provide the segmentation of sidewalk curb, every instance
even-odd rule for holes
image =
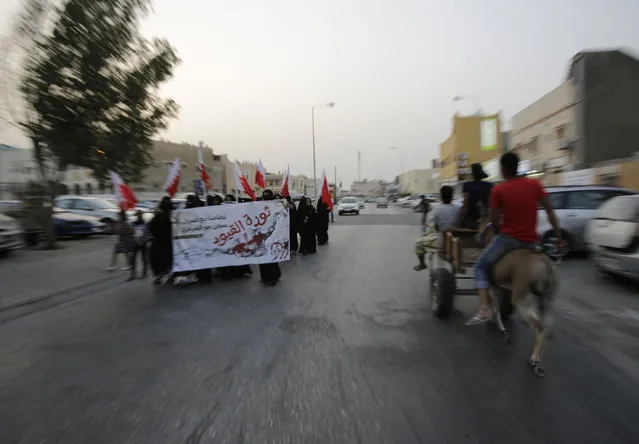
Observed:
[[[111,280],[115,280],[118,276],[114,275],[106,276],[59,288],[55,290],[26,298],[22,300],[4,305],[0,305],[0,312],[6,311],[20,307],[36,303],[43,300],[69,293],[103,283]]]

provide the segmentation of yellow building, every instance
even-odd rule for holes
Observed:
[[[476,162],[483,163],[501,155],[502,138],[499,114],[489,115],[463,116],[453,115],[453,126],[451,135],[440,145],[440,182],[447,184],[456,184],[460,181],[465,179],[469,172],[470,164]]]

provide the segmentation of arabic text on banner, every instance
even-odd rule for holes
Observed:
[[[192,209],[175,211],[173,215],[173,271],[175,272],[231,266],[280,262],[290,260],[289,235],[289,213],[283,201],[259,201],[249,203],[200,207]]]

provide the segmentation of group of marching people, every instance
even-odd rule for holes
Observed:
[[[117,254],[123,254],[128,258],[129,266],[124,268],[132,271],[129,280],[136,279],[136,258],[141,256],[143,269],[140,278],[146,278],[148,264],[153,272],[155,285],[166,283],[182,286],[198,283],[211,283],[214,271],[225,280],[240,278],[254,273],[249,265],[220,267],[214,270],[209,269],[172,273],[173,251],[171,214],[173,210],[173,203],[167,195],[161,200],[148,224],[144,224],[140,213],[137,223],[130,224],[123,211],[115,230],[118,236],[111,265],[108,270],[115,270]],[[326,245],[328,241],[328,231],[330,215],[329,205],[320,200],[315,208],[311,199],[303,197],[297,206],[288,195],[286,198],[267,189],[256,199],[263,201],[286,199],[290,217],[290,248],[292,253],[305,255],[317,253],[317,245]],[[236,196],[227,195],[223,198],[219,195],[208,195],[205,202],[193,193],[187,196],[185,209],[237,203]],[[274,286],[279,280],[282,274],[278,263],[259,264],[261,282],[268,286]]]
[[[291,251],[298,254],[304,255],[317,253],[317,245],[327,245],[329,238],[328,234],[330,215],[329,205],[319,199],[316,207],[310,198],[302,197],[297,208],[291,198],[286,197],[289,204],[290,224],[290,243]]]

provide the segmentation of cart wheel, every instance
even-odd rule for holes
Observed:
[[[498,298],[500,314],[503,322],[508,321],[514,311],[514,306],[512,303],[511,291],[503,289],[498,289],[496,293]]]
[[[431,307],[433,312],[439,319],[448,319],[452,313],[454,305],[454,300],[456,291],[455,286],[455,279],[451,272],[445,268],[438,268],[431,274]]]

